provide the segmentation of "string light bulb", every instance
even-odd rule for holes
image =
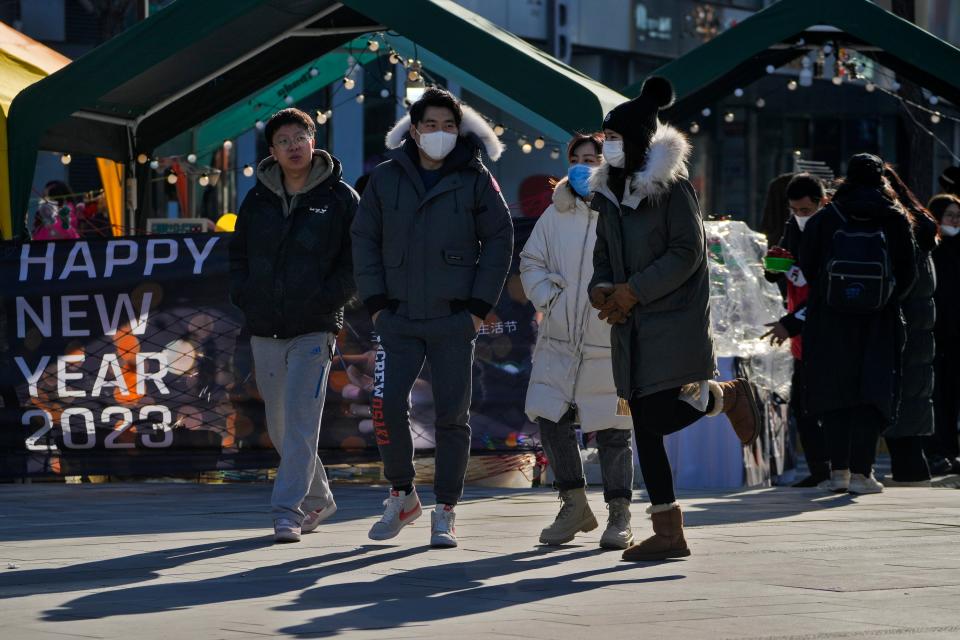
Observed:
[[[325,113],[327,120],[331,119],[333,115],[333,113],[332,109],[328,109]]]
[[[197,162],[197,155],[193,153],[189,153],[186,158],[188,163],[189,163],[193,164]]]
[[[933,124],[937,124],[941,122],[941,116],[939,112],[935,112],[930,115],[930,120]]]
[[[365,95],[361,93],[356,96],[355,100],[357,104],[363,104],[365,100]]]
[[[698,134],[700,130],[700,125],[696,122],[692,122],[689,128],[689,132],[694,135]]]
[[[503,135],[505,131],[505,127],[501,124],[500,125],[499,123],[494,125],[493,130],[495,134],[499,137]]]
[[[383,75],[383,79],[384,81],[389,82],[393,80],[393,72],[391,71],[386,71]]]
[[[420,75],[419,71],[415,69],[411,69],[407,75],[408,79],[412,82],[416,82],[420,79]]]
[[[137,157],[137,163],[143,165],[141,164],[145,164],[149,161],[149,157],[145,153],[140,153]]]
[[[553,147],[550,152],[550,155],[551,159],[556,160],[560,158],[560,149],[557,147]]]
[[[243,168],[242,172],[245,177],[251,177],[254,175],[254,171],[253,167],[249,164],[248,164],[243,167]]]
[[[372,52],[377,52],[380,47],[380,43],[376,40],[368,40],[367,46],[368,50]]]
[[[787,89],[791,91],[795,91],[798,87],[798,84],[796,80],[791,79],[787,84]]]
[[[320,125],[324,125],[327,121],[327,115],[323,112],[318,110],[315,115],[316,122]]]
[[[868,82],[865,86],[865,90],[869,93],[873,93],[876,89],[876,85],[872,82]]]
[[[735,116],[733,112],[726,112],[724,115],[724,120],[726,123],[730,123],[734,122],[735,118]]]
[[[67,153],[63,153],[60,158],[61,163],[64,165],[68,165],[72,162],[72,158],[71,154]]]
[[[255,121],[255,128],[260,131],[263,131],[265,128],[265,124],[261,119],[260,121],[259,119]]]
[[[318,76],[319,75],[319,71],[316,67],[311,67],[309,70],[309,75],[314,78]]]
[[[293,97],[289,95],[286,95],[284,99],[285,104],[289,105],[287,106],[293,105],[295,101]]]
[[[343,78],[343,85],[346,90],[353,90],[355,86],[355,80],[348,76]]]
[[[767,74],[772,74],[774,73],[776,69],[775,69],[774,65],[770,64],[768,64],[765,69]]]
[[[522,147],[528,143],[527,139],[523,136],[520,136],[517,140],[517,142],[518,146]]]
[[[522,145],[521,149],[524,154],[529,154],[533,150],[533,146],[528,142],[526,142]]]
[[[177,183],[178,181],[178,177],[176,173],[172,171],[169,171],[166,178],[167,183],[172,185]]]
[[[232,149],[233,147],[233,142],[228,139],[223,141],[223,148],[228,151]]]
[[[704,107],[706,108],[702,109],[701,113],[703,117],[708,117],[712,114],[712,110],[708,107]]]
[[[383,98],[388,98],[390,94],[389,90],[385,88],[383,88],[379,93],[380,97]]]
[[[931,95],[928,100],[931,105],[937,105],[939,101],[939,97],[935,95]]]
[[[766,106],[766,102],[764,98],[761,97],[757,99],[755,104],[758,109],[762,109]]]
[[[203,187],[205,187],[209,185],[210,179],[208,175],[206,174],[201,174],[201,175],[198,180],[199,185]]]
[[[150,168],[154,170],[158,169],[160,164],[158,159],[153,159],[150,163]]]
[[[537,137],[534,142],[533,144],[536,149],[540,150],[544,148],[545,146],[545,141],[543,137]]]
[[[397,52],[392,50],[389,54],[388,58],[390,63],[396,65],[401,63],[402,58]]]
[[[741,88],[736,88],[734,91],[734,96],[738,98],[744,97],[743,96],[745,91]]]

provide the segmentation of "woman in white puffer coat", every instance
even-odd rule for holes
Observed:
[[[590,303],[588,285],[592,276],[597,213],[588,207],[590,168],[601,163],[602,133],[575,136],[568,145],[569,173],[555,187],[552,203],[538,221],[521,254],[520,270],[524,291],[537,310],[543,314],[533,358],[533,366],[526,401],[526,414],[539,424],[542,444],[556,479],[562,505],[556,520],[541,532],[540,542],[552,545],[568,543],[578,532],[594,530],[598,525],[586,498],[584,472],[574,425],[579,424],[584,433],[596,432],[605,498],[608,509],[608,524],[600,543],[603,548],[626,549],[632,542],[629,511],[633,478],[633,455],[630,445],[632,423],[629,417],[617,416],[617,397],[611,366],[610,326],[598,317]]]

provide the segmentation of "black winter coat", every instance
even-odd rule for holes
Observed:
[[[902,309],[906,323],[906,339],[903,355],[902,389],[900,410],[896,420],[883,435],[891,438],[932,435],[934,428],[933,400],[935,346],[934,331],[936,316],[934,293],[938,285],[931,252],[936,243],[937,225],[933,220],[920,215],[914,229],[914,236],[918,247],[917,258],[918,277],[914,286],[902,304]]]
[[[359,199],[355,191],[341,180],[340,162],[322,150],[314,154],[314,168],[303,191],[293,194],[287,204],[279,166],[271,157],[263,161],[258,169],[258,180],[241,205],[235,230],[230,246],[230,300],[244,312],[247,326],[252,335],[285,339],[316,332],[339,332],[343,324],[343,306],[356,292],[353,275],[350,229]]]
[[[935,333],[937,358],[960,363],[960,236],[944,237],[940,245],[932,252],[936,271],[937,285],[935,294],[936,314],[936,322]]]
[[[874,406],[888,421],[894,418],[899,404],[900,380],[905,329],[900,304],[916,281],[916,249],[909,221],[901,209],[875,189],[851,187],[839,189],[833,200],[845,216],[861,229],[880,229],[885,233],[893,275],[896,281],[892,297],[883,310],[873,314],[850,314],[837,311],[826,304],[826,269],[831,257],[834,235],[844,224],[832,205],[828,205],[813,216],[804,230],[799,259],[800,266],[811,288],[803,334],[804,360],[808,372],[806,401],[808,410],[812,415],[865,406]]]

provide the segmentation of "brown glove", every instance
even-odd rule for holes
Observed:
[[[629,313],[636,304],[639,303],[639,299],[635,294],[630,286],[626,283],[620,283],[615,285],[613,293],[607,299],[613,301],[619,311],[625,315]]]

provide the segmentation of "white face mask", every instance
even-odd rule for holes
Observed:
[[[621,168],[624,166],[625,156],[623,149],[623,140],[607,140],[603,142],[603,147],[602,151],[604,158],[608,164],[616,168]]]
[[[794,217],[801,231],[803,231],[805,226],[809,220],[812,216],[795,216]]]
[[[953,237],[960,233],[960,227],[951,226],[942,224],[940,228],[942,235],[949,237]]]
[[[432,159],[438,161],[444,159],[455,147],[457,140],[457,134],[440,131],[433,131],[435,132],[420,133],[418,145],[423,152]]]

